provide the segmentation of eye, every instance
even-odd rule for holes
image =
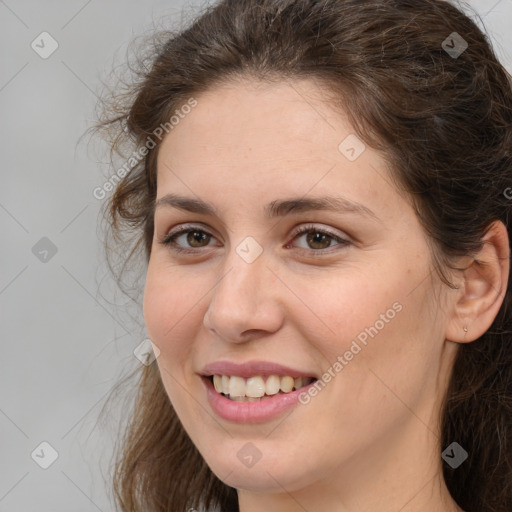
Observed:
[[[168,246],[173,250],[177,252],[188,253],[192,253],[196,252],[196,249],[200,249],[204,247],[208,247],[209,242],[213,239],[213,235],[206,231],[198,227],[184,226],[180,226],[179,228],[167,234],[163,240],[159,241],[162,245]],[[181,246],[186,243],[185,247]]]
[[[336,245],[347,246],[351,244],[351,242],[323,228],[320,228],[314,225],[307,225],[300,228],[294,235],[293,241],[303,238],[306,246],[299,247],[302,249],[317,252],[323,251]],[[334,245],[333,242],[337,242]]]
[[[198,249],[204,248],[210,246],[210,241],[214,238],[212,234],[196,226],[183,225],[167,234],[164,239],[158,242],[169,247],[174,251],[181,253],[197,253]],[[307,251],[311,254],[325,252],[325,250],[338,245],[343,247],[351,245],[351,242],[333,233],[326,229],[318,227],[314,225],[305,225],[295,232],[292,241],[299,240],[304,237],[305,246],[299,247],[299,249]],[[290,247],[292,243],[288,243],[286,248]]]

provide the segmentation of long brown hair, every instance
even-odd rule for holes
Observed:
[[[170,132],[169,118],[192,98],[221,82],[248,76],[269,83],[287,78],[313,78],[323,85],[331,107],[345,109],[359,137],[388,158],[397,187],[409,195],[431,245],[434,268],[445,285],[453,287],[446,274],[457,257],[476,254],[482,245],[481,239],[493,221],[503,221],[512,240],[510,213],[512,188],[512,93],[510,77],[495,55],[484,33],[468,15],[443,0],[225,0],[204,9],[186,28],[171,32],[160,32],[141,60],[137,75],[124,90],[117,89],[105,103],[98,126],[116,153],[131,157],[129,168],[103,206],[110,238],[123,248],[121,270],[130,259],[149,260],[153,236],[153,207],[156,194],[156,157],[161,141],[159,126]],[[512,339],[511,292],[510,277],[504,302],[490,329],[475,342],[460,344],[442,411],[440,451],[456,440],[468,453],[468,458],[457,470],[443,464],[444,479],[454,500],[467,512],[510,512],[512,508]],[[182,427],[163,386],[156,363],[139,369],[134,409],[120,442],[115,468],[114,491],[122,512],[186,512],[189,508],[216,507],[223,511],[238,511],[237,491],[215,477]],[[150,138],[155,144],[141,159],[133,157],[137,149],[147,145]]]

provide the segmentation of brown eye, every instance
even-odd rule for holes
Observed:
[[[327,248],[331,245],[332,237],[321,232],[316,232],[310,231],[307,235],[306,239],[309,246],[314,249],[323,249]]]
[[[347,246],[351,245],[350,241],[326,230],[317,227],[313,225],[314,226],[306,226],[302,228],[294,235],[293,242],[303,239],[302,243],[297,245],[299,249],[308,251],[313,254],[318,253],[319,256],[323,251],[328,252],[325,250],[335,246],[340,246],[340,249]]]
[[[198,250],[209,246],[213,236],[209,233],[201,229],[194,228],[184,226],[177,230],[168,234],[160,243],[177,252],[190,253],[198,252]]]
[[[187,233],[187,243],[192,247],[203,247],[202,242],[207,241],[207,245],[212,236],[202,231],[192,230]]]

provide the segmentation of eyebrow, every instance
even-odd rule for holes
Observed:
[[[270,218],[281,217],[294,213],[314,211],[317,210],[354,213],[380,221],[373,211],[361,204],[341,197],[326,196],[322,197],[308,198],[304,197],[272,201],[266,206],[264,211],[266,216]],[[218,209],[212,204],[199,199],[181,196],[176,194],[167,194],[159,199],[155,204],[155,210],[165,206],[175,208],[189,212],[220,217]]]
[[[374,212],[365,206],[357,202],[354,202],[342,197],[324,196],[326,197],[308,198],[295,198],[283,200],[276,200],[269,203],[264,210],[266,216],[270,218],[281,217],[295,213],[318,210],[326,211],[356,213],[362,216],[371,218],[380,222],[380,220]],[[164,207],[173,207],[189,212],[220,217],[218,209],[212,204],[199,199],[186,197],[175,194],[167,194],[158,200],[155,204],[155,210]]]

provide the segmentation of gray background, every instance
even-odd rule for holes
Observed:
[[[181,26],[201,3],[180,0],[36,1],[0,1],[0,131],[1,179],[0,198],[0,222],[2,237],[2,271],[0,277],[1,346],[0,369],[0,512],[54,512],[114,510],[109,495],[110,458],[121,406],[112,406],[107,421],[97,422],[105,398],[118,379],[140,364],[133,351],[146,339],[140,305],[123,306],[128,300],[117,292],[104,262],[97,224],[101,203],[92,193],[111,174],[95,147],[77,140],[92,123],[101,80],[111,71],[114,62],[122,62],[128,42],[135,36],[162,26]],[[512,0],[476,0],[469,3],[482,17],[502,62],[512,74]],[[47,31],[58,44],[58,49],[45,59],[30,46],[34,40],[39,52],[49,52],[52,42],[40,33]],[[47,469],[40,467],[52,461],[52,447],[59,455]]]

